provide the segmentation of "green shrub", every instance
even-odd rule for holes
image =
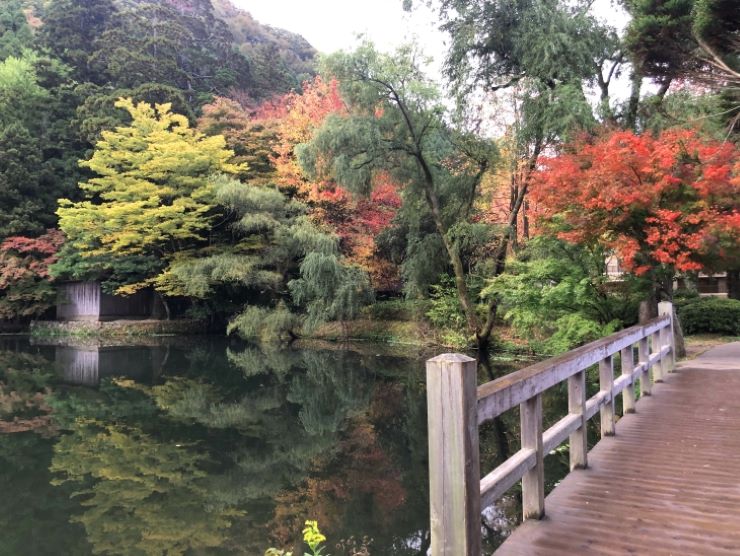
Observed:
[[[255,340],[268,344],[289,341],[293,336],[293,332],[299,325],[299,317],[291,312],[283,302],[273,309],[259,306],[248,306],[239,314],[233,317],[227,327],[227,336],[235,332],[244,339]]]
[[[740,335],[740,300],[708,297],[691,300],[678,308],[678,314],[683,330],[686,334],[715,333],[733,335]]]
[[[441,277],[439,284],[431,286],[431,294],[430,307],[426,315],[432,325],[438,329],[462,332],[466,329],[467,323],[465,314],[455,285],[454,278],[445,275]]]
[[[431,305],[430,301],[426,299],[409,300],[405,299],[394,299],[388,300],[378,301],[364,308],[362,313],[372,320],[385,321],[391,320],[410,321],[416,321],[424,319],[426,312],[430,309]]]
[[[677,309],[686,305],[694,302],[700,298],[698,291],[690,289],[679,289],[674,292],[673,297],[673,304]]]

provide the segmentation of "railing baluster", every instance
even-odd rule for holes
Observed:
[[[522,449],[535,449],[535,466],[524,474],[522,481],[523,519],[540,519],[544,514],[544,461],[542,432],[542,398],[539,394],[520,404],[521,442]]]
[[[481,551],[479,439],[477,413],[477,384],[476,361],[464,355],[456,354],[444,354],[427,361],[427,390],[429,446],[431,546],[433,556],[479,556]]]
[[[664,329],[663,344],[670,345],[670,355],[665,361],[664,366],[664,370],[668,373],[675,371],[675,363],[676,359],[675,354],[675,341],[673,315],[673,306],[671,302],[660,302],[658,305],[658,311],[660,316],[668,316],[670,319],[670,326]]]
[[[586,403],[586,375],[585,371],[581,371],[568,378],[568,409],[570,414],[576,414],[581,416],[581,427],[569,435],[570,455],[570,467],[571,471],[577,469],[587,467],[587,431],[585,415]]]
[[[640,379],[641,396],[650,396],[652,388],[650,374],[648,339],[646,337],[639,340],[638,347],[638,360],[641,365],[645,365]]]
[[[660,354],[661,348],[661,331],[659,330],[651,334],[650,345],[651,343],[651,354]],[[659,383],[663,382],[663,365],[662,360],[660,356],[653,366],[653,378],[655,383]]]
[[[600,391],[607,393],[607,399],[600,409],[601,433],[601,437],[615,435],[615,422],[614,401],[612,393],[613,381],[613,356],[608,356],[599,363],[599,373]]]
[[[622,396],[623,414],[634,413],[635,411],[635,392],[634,381],[631,380],[627,385],[622,392]],[[621,369],[621,375],[631,375],[634,369],[633,346],[628,346],[620,351]]]

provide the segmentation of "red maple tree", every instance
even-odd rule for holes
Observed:
[[[48,268],[57,260],[57,253],[64,242],[64,236],[60,230],[48,230],[48,232],[36,238],[17,236],[6,238],[0,245],[0,318],[11,320],[16,318],[40,315],[52,305],[55,294],[50,284],[51,278]]]
[[[569,241],[598,243],[615,252],[626,270],[638,275],[646,274],[660,266],[679,271],[695,271],[735,264],[740,236],[740,159],[737,147],[733,143],[716,141],[700,136],[695,130],[667,130],[656,137],[649,134],[637,135],[629,131],[616,131],[592,138],[581,138],[561,155],[545,158],[536,176],[532,194],[540,210],[540,227],[555,223],[559,237]]]

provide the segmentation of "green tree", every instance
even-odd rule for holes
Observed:
[[[41,185],[41,178],[39,170],[42,160],[42,153],[38,143],[22,125],[16,123],[0,129],[0,237],[7,237],[12,235],[31,234],[39,232],[46,226],[51,225],[53,205],[44,201],[45,193]]]
[[[504,319],[511,323],[519,336],[527,339],[534,349],[548,353],[560,353],[609,334],[622,327],[634,323],[640,294],[637,288],[629,289],[635,280],[629,280],[619,285],[621,289],[609,286],[605,267],[606,255],[603,249],[568,244],[562,241],[542,236],[530,241],[515,260],[509,261],[506,273],[488,282],[486,292],[500,297]]]
[[[323,231],[308,219],[306,206],[288,198],[274,187],[244,184],[226,176],[215,180],[215,202],[224,209],[230,220],[226,232],[215,245],[179,253],[168,268],[156,281],[158,290],[171,295],[184,295],[203,300],[209,305],[209,312],[232,312],[242,309],[229,325],[228,332],[236,331],[244,337],[272,341],[290,340],[298,330],[300,321],[286,306],[291,300],[286,286],[290,287],[293,302],[308,311],[307,324],[312,325],[331,319],[348,320],[356,318],[360,307],[373,297],[366,272],[345,264],[340,255],[336,237]]]
[[[101,138],[102,131],[109,131],[121,126],[125,126],[131,118],[126,111],[118,109],[115,105],[116,101],[121,98],[130,98],[136,104],[144,102],[151,105],[162,104],[170,104],[172,112],[186,116],[191,123],[196,120],[190,104],[181,90],[175,87],[158,83],[148,83],[132,88],[124,88],[111,90],[110,87],[96,85],[92,83],[85,83],[75,87],[75,92],[80,98],[71,122],[80,140],[94,146]]]
[[[666,89],[674,79],[687,78],[699,81],[714,88],[737,87],[740,83],[740,56],[737,36],[740,25],[736,4],[731,0],[625,0],[625,5],[633,17],[627,29],[626,44],[639,71],[645,76],[654,78]]]
[[[188,2],[188,7],[168,2],[137,2],[115,14],[95,44],[96,51],[90,59],[90,63],[96,70],[108,75],[113,85],[118,88],[133,88],[152,82],[178,88],[186,94],[191,107],[195,107],[210,99],[212,93],[226,93],[231,86],[247,86],[250,71],[246,59],[232,48],[233,37],[224,23],[215,17],[210,0]]]
[[[33,34],[23,10],[25,4],[20,0],[5,0],[0,6],[0,62],[11,56],[20,56],[24,50],[32,46],[33,38]]]
[[[670,112],[675,106],[663,109],[662,105],[665,95],[672,83],[678,80],[690,80],[713,92],[717,106],[714,114],[706,117],[720,120],[731,134],[736,134],[740,128],[739,118],[740,110],[740,48],[737,37],[740,27],[736,4],[731,0],[623,0],[632,17],[626,32],[625,43],[638,75],[653,79],[660,84],[660,91],[643,103],[647,125],[655,125],[654,113]],[[689,104],[689,118],[693,107]],[[711,95],[701,94],[694,96],[705,97]]]
[[[341,53],[326,58],[324,72],[340,81],[342,94],[350,109],[349,116],[330,116],[310,142],[297,148],[299,160],[309,174],[329,173],[340,185],[360,194],[368,192],[377,172],[388,172],[396,183],[404,183],[403,201],[424,211],[444,249],[444,254],[453,271],[458,295],[466,317],[469,333],[474,334],[481,348],[487,344],[493,327],[496,305],[490,305],[481,318],[467,282],[469,260],[464,260],[466,243],[487,241],[490,230],[488,226],[475,222],[474,213],[482,176],[497,160],[497,150],[493,144],[446,123],[439,93],[416,66],[417,54],[412,47],[404,47],[393,56],[378,53],[371,44],[365,43],[352,54]]]
[[[37,234],[55,224],[53,213],[57,196],[65,193],[66,176],[55,175],[54,171],[70,153],[74,156],[74,149],[68,149],[63,132],[61,133],[56,119],[62,112],[58,96],[48,89],[58,85],[58,81],[64,78],[64,70],[50,61],[27,51],[21,58],[11,56],[0,63],[0,238],[14,235]],[[48,81],[49,88],[42,86],[41,79]]]
[[[60,228],[68,239],[68,245],[84,258],[141,257],[160,260],[204,239],[209,229],[213,206],[213,175],[219,173],[235,173],[242,170],[229,162],[233,153],[226,148],[223,136],[206,137],[190,128],[186,117],[171,112],[169,104],[153,106],[143,103],[135,104],[129,99],[120,99],[116,105],[128,111],[132,119],[130,126],[104,132],[91,158],[81,164],[98,176],[79,184],[87,199],[76,203],[61,199],[59,210]],[[120,286],[119,293],[130,293],[151,283],[155,276],[151,275],[144,280]]]
[[[52,0],[46,9],[43,18],[43,23],[39,35],[40,42],[58,58],[73,68],[73,75],[77,81],[83,82],[106,83],[107,74],[91,70],[90,59],[95,52],[94,44],[107,27],[110,20],[117,12],[116,4],[111,0]]]

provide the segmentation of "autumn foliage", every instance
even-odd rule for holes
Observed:
[[[44,312],[53,302],[54,292],[50,285],[51,278],[48,268],[57,260],[57,253],[64,242],[64,235],[58,230],[48,230],[46,233],[36,238],[18,236],[5,239],[0,245],[0,292],[4,293],[0,301],[0,319],[13,319],[38,315]]]
[[[304,82],[302,93],[292,93],[285,96],[280,103],[270,103],[258,114],[264,119],[277,118],[279,122],[277,128],[279,139],[275,147],[275,163],[279,187],[293,189],[301,197],[311,201],[333,201],[337,196],[340,200],[347,196],[345,191],[336,191],[335,185],[329,181],[316,181],[308,180],[301,170],[294,153],[295,147],[310,140],[315,130],[319,128],[325,119],[332,114],[345,114],[347,109],[339,93],[339,83],[335,80],[327,81],[317,76],[313,81]]]
[[[615,252],[626,269],[640,276],[659,265],[666,265],[680,271],[694,271],[721,266],[721,261],[736,255],[740,233],[740,208],[738,202],[740,187],[740,159],[737,147],[729,142],[722,143],[704,138],[689,130],[669,130],[655,137],[648,134],[636,135],[628,131],[618,131],[592,139],[581,139],[563,154],[545,159],[537,173],[533,197],[542,212],[541,225],[554,224],[559,236],[569,241],[598,243]]]
[[[310,141],[314,133],[330,115],[346,115],[348,110],[341,97],[337,79],[324,80],[320,76],[303,84],[303,93],[292,93],[264,104],[256,110],[254,117],[259,122],[270,122],[276,131],[277,140],[273,145],[275,174],[277,186],[310,204],[314,219],[330,228],[340,237],[342,250],[351,262],[369,271],[374,288],[382,290],[398,289],[399,285],[398,270],[390,263],[377,256],[374,238],[389,225],[401,204],[397,186],[386,173],[376,176],[372,195],[369,199],[355,198],[331,179],[311,179],[305,175],[296,159],[295,150],[298,145]]]

